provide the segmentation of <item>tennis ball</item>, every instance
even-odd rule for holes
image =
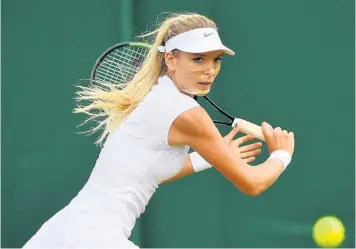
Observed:
[[[316,244],[321,247],[338,247],[343,241],[345,237],[345,229],[341,221],[337,218],[333,216],[326,216],[321,218],[314,224],[313,231],[313,237]]]

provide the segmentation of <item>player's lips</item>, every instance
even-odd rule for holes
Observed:
[[[199,82],[199,84],[206,85],[211,85],[213,83],[211,82]]]
[[[205,90],[210,88],[212,83],[213,82],[207,82],[209,81],[205,82],[199,82],[200,88]]]

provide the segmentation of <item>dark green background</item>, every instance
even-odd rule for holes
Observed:
[[[223,42],[236,51],[236,57],[224,57],[223,67],[210,96],[229,112],[257,123],[264,121],[294,131],[296,136],[296,147],[294,159],[288,169],[268,191],[257,197],[245,196],[214,169],[209,170],[160,187],[137,224],[132,236],[134,242],[143,247],[315,247],[311,234],[312,224],[323,215],[337,215],[346,225],[346,239],[342,247],[355,247],[355,226],[354,95],[354,59],[355,51],[354,16],[355,8],[353,0],[186,0],[172,1],[150,0],[78,0],[72,1],[26,0],[2,0],[2,131],[2,221],[1,226],[2,247],[21,247],[45,221],[62,208],[73,198],[86,181],[94,165],[99,149],[93,145],[95,138],[75,134],[83,116],[72,114],[74,91],[79,79],[88,78],[92,66],[99,54],[112,44],[126,40],[153,27],[157,17],[161,12],[182,11],[198,12],[212,18],[217,22]],[[264,161],[268,156],[266,149],[256,163]],[[224,134],[229,130],[222,128]]]

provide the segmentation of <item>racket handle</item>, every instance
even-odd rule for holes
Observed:
[[[236,118],[235,118],[233,123],[232,126],[232,127],[236,127],[238,124],[240,128],[240,131],[248,135],[251,135],[263,141],[265,141],[264,135],[263,134],[262,127],[247,121],[242,119]]]

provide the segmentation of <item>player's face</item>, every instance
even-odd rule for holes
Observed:
[[[221,66],[221,60],[223,53],[222,51],[213,51],[199,54],[182,52],[183,51],[177,51],[172,54],[172,56],[166,56],[166,63],[168,68],[168,72],[178,86],[179,88],[187,90],[196,94],[189,94],[192,95],[204,95],[208,93],[214,81],[220,70]]]

